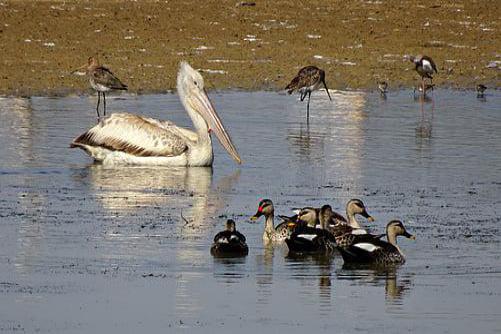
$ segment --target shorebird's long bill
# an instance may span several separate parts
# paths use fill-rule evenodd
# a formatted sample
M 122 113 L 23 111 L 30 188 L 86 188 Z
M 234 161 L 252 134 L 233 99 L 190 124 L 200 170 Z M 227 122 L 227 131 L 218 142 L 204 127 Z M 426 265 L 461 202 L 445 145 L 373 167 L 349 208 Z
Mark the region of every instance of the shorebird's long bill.
M 86 70 L 88 66 L 89 65 L 85 64 L 80 67 L 76 69 L 69 73 L 72 74 L 73 74 L 82 70 Z
M 327 87 L 325 80 L 322 81 L 322 82 L 324 86 L 330 100 L 332 101 L 332 99 L 330 95 L 329 90 Z
M 209 98 L 205 90 L 203 90 L 196 94 L 196 98 L 194 100 L 194 107 L 202 116 L 207 122 L 209 126 L 210 130 L 213 130 L 223 146 L 236 162 L 239 164 L 241 163 L 241 159 L 229 135 L 225 129 Z

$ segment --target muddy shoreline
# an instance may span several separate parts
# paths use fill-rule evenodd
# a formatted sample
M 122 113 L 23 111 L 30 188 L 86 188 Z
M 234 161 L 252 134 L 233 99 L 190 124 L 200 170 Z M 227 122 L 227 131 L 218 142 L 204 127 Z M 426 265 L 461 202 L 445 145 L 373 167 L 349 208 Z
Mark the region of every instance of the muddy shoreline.
M 256 1 L 255 6 L 242 6 L 236 1 L 201 2 L 196 1 L 170 2 L 138 2 L 120 1 L 90 2 L 77 0 L 69 3 L 54 1 L 0 1 L 0 45 L 3 51 L 0 69 L 0 94 L 20 96 L 42 95 L 53 96 L 90 93 L 86 79 L 69 73 L 85 62 L 88 56 L 97 54 L 103 63 L 111 68 L 118 77 L 128 84 L 132 93 L 163 93 L 175 88 L 175 78 L 179 61 L 186 60 L 203 72 L 209 89 L 281 90 L 302 66 L 313 64 L 326 70 L 329 89 L 374 89 L 376 80 L 388 80 L 392 89 L 409 87 L 417 83 L 418 77 L 410 63 L 404 60 L 404 55 L 423 53 L 433 57 L 440 69 L 435 81 L 439 87 L 473 89 L 477 83 L 485 83 L 490 89 L 500 86 L 501 44 L 498 38 L 501 10 L 496 1 L 401 1 L 398 5 L 381 1 L 334 2 L 312 1 L 305 3 L 298 1 Z

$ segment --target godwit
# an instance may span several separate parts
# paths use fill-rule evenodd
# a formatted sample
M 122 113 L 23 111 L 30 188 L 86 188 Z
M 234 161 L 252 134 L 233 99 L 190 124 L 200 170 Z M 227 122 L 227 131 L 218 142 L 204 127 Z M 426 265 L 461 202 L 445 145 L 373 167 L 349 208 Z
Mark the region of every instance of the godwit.
M 430 79 L 432 84 L 433 79 L 432 75 L 434 72 L 438 74 L 438 71 L 436 65 L 432 59 L 433 58 L 423 55 L 419 55 L 417 56 L 409 56 L 409 60 L 415 64 L 415 68 L 416 72 L 420 75 L 422 79 L 422 83 L 423 91 L 425 91 L 425 87 L 424 80 L 425 77 Z
M 328 95 L 330 100 L 332 101 L 327 87 L 325 81 L 325 72 L 315 66 L 307 66 L 299 70 L 298 74 L 292 80 L 285 88 L 290 95 L 295 91 L 299 91 L 301 95 L 300 96 L 300 100 L 303 101 L 307 94 L 308 95 L 307 110 L 307 120 L 309 120 L 309 107 L 311 92 L 319 89 L 323 85 Z
M 78 147 L 84 150 L 97 161 L 109 164 L 153 165 L 174 166 L 211 166 L 213 161 L 213 151 L 210 133 L 214 131 L 223 146 L 237 163 L 241 163 L 240 157 L 205 91 L 203 77 L 186 62 L 181 62 L 177 78 L 177 88 L 180 99 L 183 105 L 194 124 L 195 132 L 178 126 L 171 122 L 158 120 L 127 113 L 116 113 L 107 118 L 100 121 L 97 125 L 73 140 L 71 147 Z
M 482 98 L 484 97 L 484 93 L 487 88 L 486 86 L 482 84 L 478 84 L 476 87 L 477 93 L 477 98 Z
M 73 73 L 80 70 L 85 69 L 90 83 L 91 87 L 98 92 L 98 100 L 96 109 L 99 120 L 100 116 L 99 111 L 100 98 L 101 92 L 104 100 L 104 117 L 106 114 L 106 97 L 105 92 L 112 90 L 127 90 L 127 85 L 123 84 L 109 69 L 103 66 L 99 65 L 98 57 L 88 57 L 88 63 L 73 71 Z

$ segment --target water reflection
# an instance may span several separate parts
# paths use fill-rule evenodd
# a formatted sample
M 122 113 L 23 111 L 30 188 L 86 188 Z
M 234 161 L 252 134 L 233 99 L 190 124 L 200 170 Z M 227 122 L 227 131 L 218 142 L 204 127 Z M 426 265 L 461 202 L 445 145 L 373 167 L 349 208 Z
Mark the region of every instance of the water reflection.
M 363 285 L 367 284 L 371 285 L 380 286 L 384 285 L 385 289 L 385 299 L 388 304 L 393 305 L 402 305 L 405 297 L 411 289 L 413 285 L 412 280 L 412 275 L 407 274 L 399 279 L 398 274 L 399 266 L 381 267 L 371 266 L 343 265 L 343 270 L 337 273 L 337 279 L 351 280 L 358 285 Z
M 432 137 L 434 110 L 435 105 L 432 99 L 430 105 L 429 103 L 429 108 L 426 108 L 427 105 L 422 100 L 419 105 L 420 111 L 420 118 L 418 123 L 415 129 L 416 142 L 418 149 L 428 148 Z
M 247 257 L 231 258 L 221 258 L 213 257 L 214 265 L 214 276 L 218 282 L 222 282 L 227 284 L 231 284 L 236 283 L 245 276 L 245 270 L 247 261 Z
M 301 285 L 300 293 L 306 304 L 319 304 L 319 313 L 322 315 L 328 315 L 332 308 L 332 291 L 332 278 L 331 276 L 334 259 L 333 255 L 323 254 L 318 254 L 310 255 L 290 253 L 289 251 L 286 258 L 286 266 L 291 273 L 291 277 L 300 281 Z M 317 290 L 318 293 L 312 293 Z
M 0 148 L 1 163 L 9 163 L 10 166 L 12 162 L 29 162 L 34 161 L 33 144 L 35 139 L 33 133 L 35 128 L 33 118 L 32 100 L 28 98 L 0 98 L 0 117 L 2 124 L 0 128 L 0 141 L 2 144 Z
M 264 247 L 263 254 L 256 256 L 256 265 L 257 303 L 259 305 L 268 305 L 272 296 L 273 270 L 274 254 L 280 250 L 269 245 Z

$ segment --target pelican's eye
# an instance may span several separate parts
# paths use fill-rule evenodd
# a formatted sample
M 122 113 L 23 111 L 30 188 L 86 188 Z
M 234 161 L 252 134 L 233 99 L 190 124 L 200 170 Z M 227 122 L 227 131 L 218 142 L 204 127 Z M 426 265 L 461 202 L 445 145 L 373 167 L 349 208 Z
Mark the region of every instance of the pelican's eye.
M 194 81 L 195 86 L 199 87 L 198 86 L 198 82 L 196 81 Z

